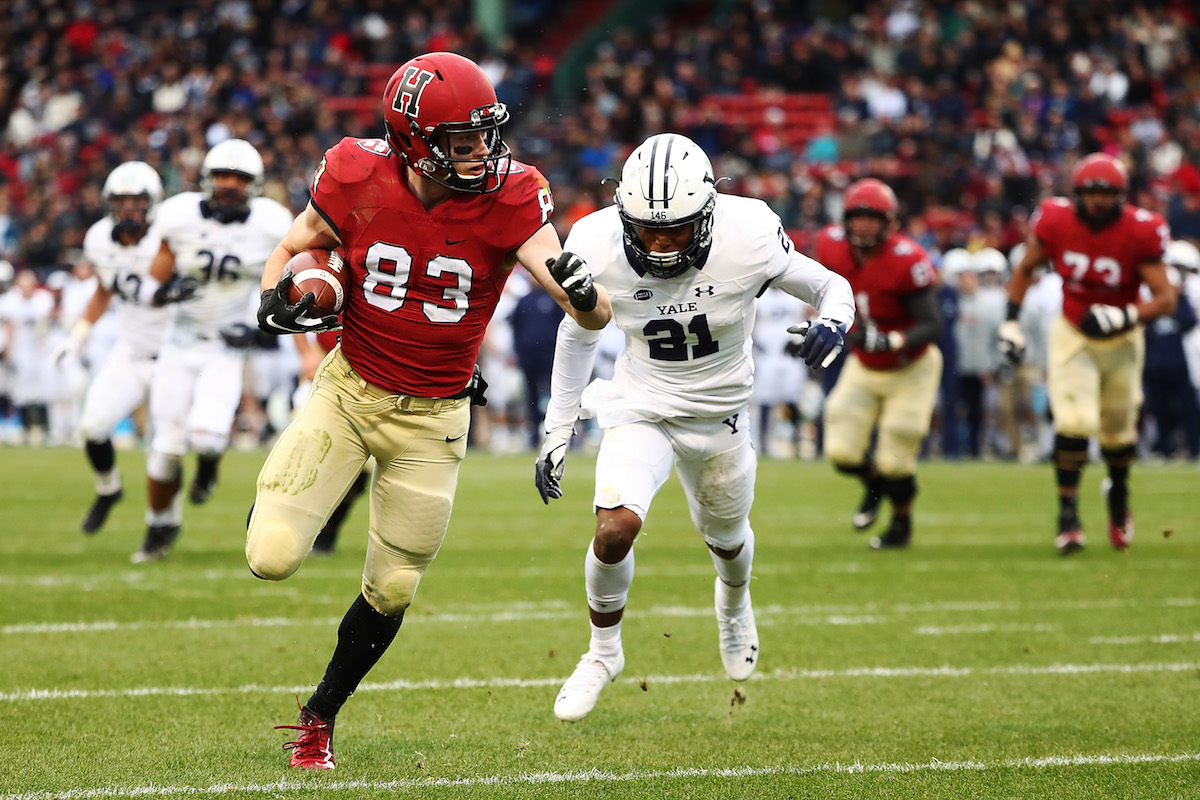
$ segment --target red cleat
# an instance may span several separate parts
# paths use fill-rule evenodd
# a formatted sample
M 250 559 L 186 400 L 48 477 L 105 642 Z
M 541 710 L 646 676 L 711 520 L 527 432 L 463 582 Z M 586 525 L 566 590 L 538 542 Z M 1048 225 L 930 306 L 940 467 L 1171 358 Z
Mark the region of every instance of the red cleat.
M 1128 548 L 1134 536 L 1134 523 L 1132 513 L 1127 511 L 1123 527 L 1116 525 L 1112 519 L 1109 519 L 1108 530 L 1109 541 L 1114 548 L 1120 550 L 1124 550 Z
M 299 731 L 297 739 L 282 746 L 286 750 L 291 750 L 290 767 L 306 769 L 335 769 L 335 764 L 332 749 L 332 740 L 334 724 L 311 714 L 301 707 L 298 724 L 277 726 L 274 729 L 290 729 Z
M 1055 544 L 1057 551 L 1060 555 L 1066 556 L 1083 549 L 1086 541 L 1083 533 L 1079 530 L 1074 530 L 1061 533 L 1057 536 Z

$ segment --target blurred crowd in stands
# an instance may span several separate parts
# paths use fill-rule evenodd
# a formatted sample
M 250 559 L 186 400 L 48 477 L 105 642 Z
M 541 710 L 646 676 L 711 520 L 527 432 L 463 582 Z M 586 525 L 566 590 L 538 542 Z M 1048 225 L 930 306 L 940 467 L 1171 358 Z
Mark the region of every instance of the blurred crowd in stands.
M 612 29 L 588 58 L 582 83 L 569 98 L 550 96 L 550 76 L 571 42 L 560 34 L 582 15 L 618 3 L 581 0 L 511 0 L 509 35 L 490 41 L 472 18 L 472 0 L 358 0 L 210 0 L 152 3 L 135 0 L 11 0 L 0 15 L 0 258 L 56 286 L 61 310 L 85 230 L 104 214 L 99 190 L 108 171 L 125 160 L 142 159 L 158 169 L 169 194 L 194 188 L 206 149 L 232 135 L 252 141 L 265 159 L 268 195 L 297 212 L 306 204 L 308 181 L 324 150 L 344 136 L 381 136 L 378 113 L 361 114 L 330 101 L 361 97 L 373 108 L 381 74 L 421 51 L 454 50 L 479 61 L 515 114 L 507 135 L 517 157 L 541 167 L 556 191 L 556 223 L 564 235 L 574 220 L 610 202 L 601 184 L 645 136 L 667 129 L 686 133 L 712 154 L 718 174 L 732 178 L 721 190 L 763 198 L 780 215 L 802 249 L 821 226 L 840 219 L 842 190 L 859 176 L 877 176 L 893 186 L 903 205 L 905 230 L 939 259 L 952 248 L 1008 252 L 1025 237 L 1028 215 L 1042 196 L 1069 193 L 1064 180 L 1079 155 L 1101 149 L 1128 161 L 1132 202 L 1165 215 L 1175 238 L 1200 242 L 1200 16 L 1187 0 L 1128 3 L 1111 2 L 938 0 L 836 3 L 819 0 L 742 0 L 736 3 L 665 3 L 643 30 Z M 975 269 L 986 287 L 1003 285 L 1004 271 Z M 985 370 L 988 385 L 1003 378 L 998 361 Z M 999 439 L 991 452 L 1012 456 L 1016 447 Z M 958 295 L 960 281 L 947 280 L 947 292 Z

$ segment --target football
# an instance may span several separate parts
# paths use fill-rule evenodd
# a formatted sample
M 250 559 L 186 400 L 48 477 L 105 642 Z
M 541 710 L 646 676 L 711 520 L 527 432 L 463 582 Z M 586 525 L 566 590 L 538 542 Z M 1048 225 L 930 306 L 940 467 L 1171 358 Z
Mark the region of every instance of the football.
M 307 316 L 316 317 L 338 314 L 343 308 L 349 271 L 339 253 L 335 251 L 312 249 L 293 255 L 284 269 L 293 275 L 293 282 L 290 288 L 288 299 L 290 303 L 297 303 L 310 291 L 315 297 L 315 301 Z

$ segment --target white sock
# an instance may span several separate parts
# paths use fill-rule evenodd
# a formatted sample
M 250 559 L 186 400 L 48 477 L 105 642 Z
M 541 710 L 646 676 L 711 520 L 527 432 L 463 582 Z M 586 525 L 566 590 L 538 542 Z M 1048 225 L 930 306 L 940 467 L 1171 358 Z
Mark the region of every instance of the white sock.
M 621 632 L 621 624 L 620 620 L 616 624 L 606 627 L 599 627 L 590 622 L 591 634 L 589 645 L 589 652 L 606 660 L 611 657 L 615 657 L 622 651 Z
M 97 495 L 110 495 L 114 494 L 122 489 L 122 483 L 120 473 L 115 468 L 103 473 L 94 473 L 94 482 Z
M 709 550 L 719 578 L 717 594 L 718 613 L 728 617 L 735 616 L 743 611 L 749 599 L 749 589 L 754 551 L 755 538 L 753 530 L 749 529 L 739 554 L 734 559 L 724 559 Z
M 632 548 L 622 560 L 614 564 L 606 564 L 595 556 L 591 542 L 589 542 L 585 562 L 585 584 L 588 603 L 591 609 L 600 613 L 609 613 L 624 609 L 634 574 L 634 557 Z
M 182 525 L 182 517 L 183 491 L 177 491 L 170 506 L 164 510 L 156 511 L 147 507 L 145 518 L 146 524 L 150 526 L 165 525 Z

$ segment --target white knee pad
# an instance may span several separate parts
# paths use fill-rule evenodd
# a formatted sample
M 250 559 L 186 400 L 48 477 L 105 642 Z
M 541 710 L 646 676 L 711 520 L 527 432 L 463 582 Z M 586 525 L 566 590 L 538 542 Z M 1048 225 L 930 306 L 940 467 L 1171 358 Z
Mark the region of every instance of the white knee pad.
M 710 546 L 723 550 L 732 550 L 736 548 L 753 535 L 748 519 L 744 517 L 734 520 L 724 519 L 713 517 L 702 512 L 698 512 L 693 515 L 693 520 L 704 541 Z
M 632 547 L 621 561 L 614 564 L 603 563 L 594 554 L 592 543 L 589 541 L 585 561 L 585 584 L 589 607 L 599 613 L 609 613 L 624 609 L 634 574 L 634 557 Z
M 217 434 L 206 431 L 192 431 L 189 436 L 191 449 L 199 455 L 220 455 L 227 449 L 229 442 L 229 434 Z
M 147 456 L 146 469 L 148 477 L 160 483 L 171 483 L 179 478 L 181 467 L 181 458 L 176 455 L 151 450 Z
M 741 586 L 746 584 L 750 579 L 754 555 L 755 540 L 753 531 L 747 523 L 745 530 L 745 537 L 740 543 L 741 549 L 737 556 L 732 559 L 724 559 L 714 552 L 710 552 L 716 570 L 721 579 L 729 586 Z M 729 551 L 737 549 L 740 544 L 734 544 L 730 546 L 709 542 L 710 547 L 716 547 L 722 550 Z

